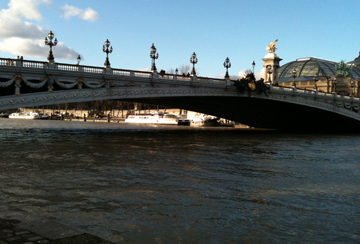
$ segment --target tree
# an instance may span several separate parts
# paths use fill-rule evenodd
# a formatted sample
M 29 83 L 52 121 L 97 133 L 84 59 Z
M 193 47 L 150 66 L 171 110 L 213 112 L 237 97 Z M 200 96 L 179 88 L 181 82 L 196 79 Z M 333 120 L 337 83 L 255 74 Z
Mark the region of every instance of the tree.
M 338 64 L 340 65 L 335 65 L 336 71 L 337 69 L 337 75 L 344 77 L 345 77 L 349 76 L 349 72 L 352 70 L 353 66 L 349 65 L 348 65 L 343 61 L 345 60 L 340 60 L 342 61 Z
M 178 74 L 181 75 L 188 75 L 186 74 L 190 73 L 191 69 L 191 65 L 190 64 L 188 65 L 183 65 L 178 68 Z M 175 74 L 175 70 L 172 68 L 168 70 L 167 73 L 171 74 Z

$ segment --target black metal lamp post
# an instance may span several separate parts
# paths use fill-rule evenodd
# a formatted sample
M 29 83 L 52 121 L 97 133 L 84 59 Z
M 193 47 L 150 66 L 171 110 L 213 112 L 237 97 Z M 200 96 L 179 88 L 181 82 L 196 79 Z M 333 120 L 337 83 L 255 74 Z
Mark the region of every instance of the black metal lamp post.
M 110 43 L 111 42 L 107 39 L 105 43 L 105 46 L 104 44 L 102 48 L 103 52 L 107 53 L 106 54 L 106 60 L 104 64 L 104 66 L 109 67 L 110 65 L 109 59 L 108 56 L 109 53 L 112 53 L 113 50 L 112 45 L 109 50 Z
M 78 61 L 77 65 L 79 65 L 81 60 L 80 54 L 79 56 L 78 54 L 77 61 Z
M 195 65 L 198 61 L 197 56 L 196 58 L 196 54 L 194 51 L 190 59 L 190 63 L 191 63 L 193 64 L 193 68 L 191 74 L 191 75 L 195 76 L 196 75 L 195 66 Z
M 231 66 L 231 63 L 228 57 L 227 57 L 224 63 L 223 64 L 226 69 L 225 79 L 229 79 L 228 68 L 232 67 Z
M 293 78 L 293 87 L 297 88 L 296 87 L 295 78 L 297 77 L 297 73 L 295 72 L 297 72 L 295 68 L 294 69 L 292 72 L 292 75 L 291 75 Z
M 52 50 L 52 46 L 56 46 L 58 42 L 56 37 L 53 43 L 53 41 L 52 41 L 54 37 L 54 35 L 51 30 L 48 34 L 48 38 L 46 36 L 45 39 L 45 44 L 49 46 L 50 48 L 49 54 L 47 58 L 49 62 L 54 62 L 54 58 Z M 49 38 L 49 40 L 47 39 Z
M 255 61 L 252 62 L 253 73 L 254 75 L 255 62 Z
M 159 55 L 160 54 L 156 53 L 156 49 L 154 45 L 154 42 L 151 47 L 150 56 L 150 57 L 152 60 L 152 64 L 151 71 L 155 73 L 157 69 L 156 70 L 155 59 L 158 59 Z
M 316 76 L 315 74 L 313 78 L 315 85 L 315 90 L 317 91 L 318 90 L 317 83 L 318 79 L 319 81 L 317 73 Z

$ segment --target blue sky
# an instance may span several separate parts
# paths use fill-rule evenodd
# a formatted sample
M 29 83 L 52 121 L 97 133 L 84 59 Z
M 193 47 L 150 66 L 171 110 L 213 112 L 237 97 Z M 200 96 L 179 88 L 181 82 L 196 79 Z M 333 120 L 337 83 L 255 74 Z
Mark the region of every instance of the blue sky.
M 107 38 L 115 50 L 109 55 L 112 68 L 133 69 L 151 69 L 151 60 L 149 56 L 151 43 L 155 43 L 160 58 L 156 61 L 157 68 L 167 70 L 189 64 L 190 55 L 195 51 L 199 60 L 196 66 L 197 72 L 200 76 L 215 77 L 224 74 L 223 61 L 229 56 L 232 66 L 229 70 L 230 75 L 237 75 L 246 69 L 251 69 L 252 60 L 256 62 L 255 72 L 260 72 L 263 65 L 262 58 L 267 54 L 266 45 L 278 38 L 276 54 L 283 59 L 282 64 L 301 58 L 310 56 L 337 61 L 351 61 L 359 55 L 360 47 L 360 35 L 358 19 L 358 11 L 360 7 L 360 0 L 304 0 L 300 1 L 286 0 L 271 1 L 259 0 L 248 1 L 238 0 L 184 0 L 180 1 L 168 0 L 111 0 L 107 1 L 91 0 L 1 0 L 0 5 L 0 57 L 13 58 L 19 55 L 26 59 L 46 61 L 49 48 L 43 44 L 47 34 L 51 29 L 60 43 L 53 49 L 56 62 L 75 63 L 78 53 L 82 58 L 81 65 L 103 66 L 106 57 L 101 48 Z

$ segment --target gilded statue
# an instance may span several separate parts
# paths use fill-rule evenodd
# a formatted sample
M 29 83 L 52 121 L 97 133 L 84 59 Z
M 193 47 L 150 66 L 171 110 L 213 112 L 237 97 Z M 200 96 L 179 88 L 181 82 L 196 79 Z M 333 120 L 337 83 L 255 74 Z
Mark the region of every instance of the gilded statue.
M 276 56 L 275 51 L 277 48 L 276 49 L 276 44 L 275 44 L 278 40 L 277 38 L 276 40 L 272 42 L 267 46 L 266 50 L 269 50 L 269 53 L 274 53 Z

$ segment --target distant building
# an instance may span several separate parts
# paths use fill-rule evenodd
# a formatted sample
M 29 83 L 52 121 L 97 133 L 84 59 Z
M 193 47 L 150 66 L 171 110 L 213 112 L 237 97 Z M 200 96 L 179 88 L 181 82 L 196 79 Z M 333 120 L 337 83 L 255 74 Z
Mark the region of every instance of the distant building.
M 340 64 L 337 62 L 312 57 L 306 58 L 301 58 L 283 65 L 278 70 L 278 82 L 280 86 L 286 86 L 290 87 L 293 86 L 294 79 L 292 75 L 295 68 L 296 74 L 295 82 L 297 88 L 315 89 L 315 85 L 314 76 L 317 76 L 318 81 L 315 83 L 319 91 L 330 92 L 335 92 L 341 95 L 352 95 L 359 96 L 360 70 L 360 56 L 352 61 L 347 63 L 349 65 L 353 65 L 352 69 L 349 73 L 350 77 L 341 77 L 337 76 L 337 71 L 335 66 Z

